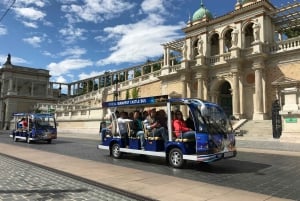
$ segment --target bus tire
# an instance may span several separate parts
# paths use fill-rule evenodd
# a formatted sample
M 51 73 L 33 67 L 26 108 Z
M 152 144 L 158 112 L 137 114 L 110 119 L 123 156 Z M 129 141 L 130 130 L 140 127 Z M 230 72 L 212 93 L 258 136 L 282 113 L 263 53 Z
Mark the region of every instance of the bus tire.
M 116 143 L 112 145 L 111 149 L 111 153 L 113 157 L 117 159 L 121 157 L 120 146 L 118 143 Z
M 181 150 L 177 148 L 172 148 L 174 149 L 170 150 L 168 158 L 169 159 L 169 163 L 172 167 L 177 168 L 182 168 L 184 166 L 185 160 L 183 159 L 183 155 Z

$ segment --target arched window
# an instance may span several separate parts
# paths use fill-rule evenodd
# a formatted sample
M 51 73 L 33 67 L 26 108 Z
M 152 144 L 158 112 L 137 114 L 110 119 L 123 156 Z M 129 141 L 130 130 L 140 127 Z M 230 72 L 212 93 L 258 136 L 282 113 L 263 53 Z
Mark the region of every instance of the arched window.
M 193 54 L 195 58 L 198 54 L 199 56 L 198 45 L 198 40 L 200 39 L 198 39 L 194 41 L 193 46 Z
M 219 36 L 216 32 L 215 34 L 213 34 L 210 41 L 211 47 L 211 56 L 218 55 L 219 55 Z
M 230 52 L 230 48 L 232 47 L 232 33 L 233 29 L 230 29 L 226 31 L 224 37 L 224 50 L 225 54 L 226 52 Z
M 254 41 L 253 28 L 253 23 L 251 23 L 246 26 L 244 31 L 245 35 L 245 48 L 251 47 L 251 43 Z

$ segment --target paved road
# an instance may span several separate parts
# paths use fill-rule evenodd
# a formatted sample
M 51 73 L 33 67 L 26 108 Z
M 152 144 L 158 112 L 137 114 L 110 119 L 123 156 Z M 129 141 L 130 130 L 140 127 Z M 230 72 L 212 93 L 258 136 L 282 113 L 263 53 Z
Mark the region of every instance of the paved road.
M 95 186 L 77 179 L 73 179 L 67 176 L 26 163 L 1 155 L 0 156 L 0 168 L 1 172 L 0 177 L 0 201 L 29 201 L 62 200 L 86 200 L 90 201 L 109 200 L 138 200 Z
M 96 149 L 98 141 L 91 139 L 69 138 L 60 138 L 52 144 L 48 145 L 43 143 L 28 144 L 20 142 L 15 143 L 5 135 L 0 135 L 0 142 L 23 147 L 29 147 L 34 149 L 47 151 L 76 157 L 126 167 L 148 171 L 164 175 L 168 175 L 193 181 L 197 181 L 249 191 L 277 197 L 295 200 L 300 200 L 300 192 L 298 188 L 300 185 L 300 163 L 299 159 L 300 153 L 294 151 L 298 150 L 299 144 L 287 143 L 283 144 L 276 141 L 272 142 L 254 142 L 238 141 L 238 143 L 250 152 L 239 152 L 237 158 L 217 162 L 209 165 L 192 163 L 188 163 L 185 169 L 181 170 L 171 168 L 165 165 L 164 160 L 150 157 L 143 157 L 131 155 L 127 155 L 122 159 L 118 160 L 110 158 L 107 152 Z M 293 152 L 274 152 L 279 149 L 287 151 L 294 150 Z M 270 146 L 268 152 L 262 148 L 268 148 Z M 259 146 L 254 150 L 253 146 Z

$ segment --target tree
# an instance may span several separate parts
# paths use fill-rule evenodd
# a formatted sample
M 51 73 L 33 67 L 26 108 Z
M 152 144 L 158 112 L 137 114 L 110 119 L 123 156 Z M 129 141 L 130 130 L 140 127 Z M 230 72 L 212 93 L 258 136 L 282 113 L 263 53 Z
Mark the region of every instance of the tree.
M 126 100 L 130 98 L 130 93 L 128 88 L 126 91 L 126 99 L 125 97 Z
M 300 35 L 300 27 L 294 27 L 296 28 L 291 28 L 284 31 L 283 33 L 289 38 L 291 38 L 296 37 Z
M 136 87 L 134 87 L 131 92 L 132 99 L 133 98 L 138 98 L 139 96 L 139 89 Z
M 135 69 L 134 74 L 134 78 L 141 76 L 141 69 Z

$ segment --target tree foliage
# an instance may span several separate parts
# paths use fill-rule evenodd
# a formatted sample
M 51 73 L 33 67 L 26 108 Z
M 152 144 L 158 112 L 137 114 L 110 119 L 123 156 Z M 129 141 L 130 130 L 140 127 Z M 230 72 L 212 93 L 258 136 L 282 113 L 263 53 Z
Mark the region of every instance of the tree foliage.
M 284 33 L 288 38 L 292 38 L 295 37 L 300 36 L 300 27 L 294 27 L 296 28 L 292 28 L 284 31 Z
M 136 87 L 134 87 L 131 92 L 131 97 L 134 98 L 138 98 L 139 96 L 139 89 Z

